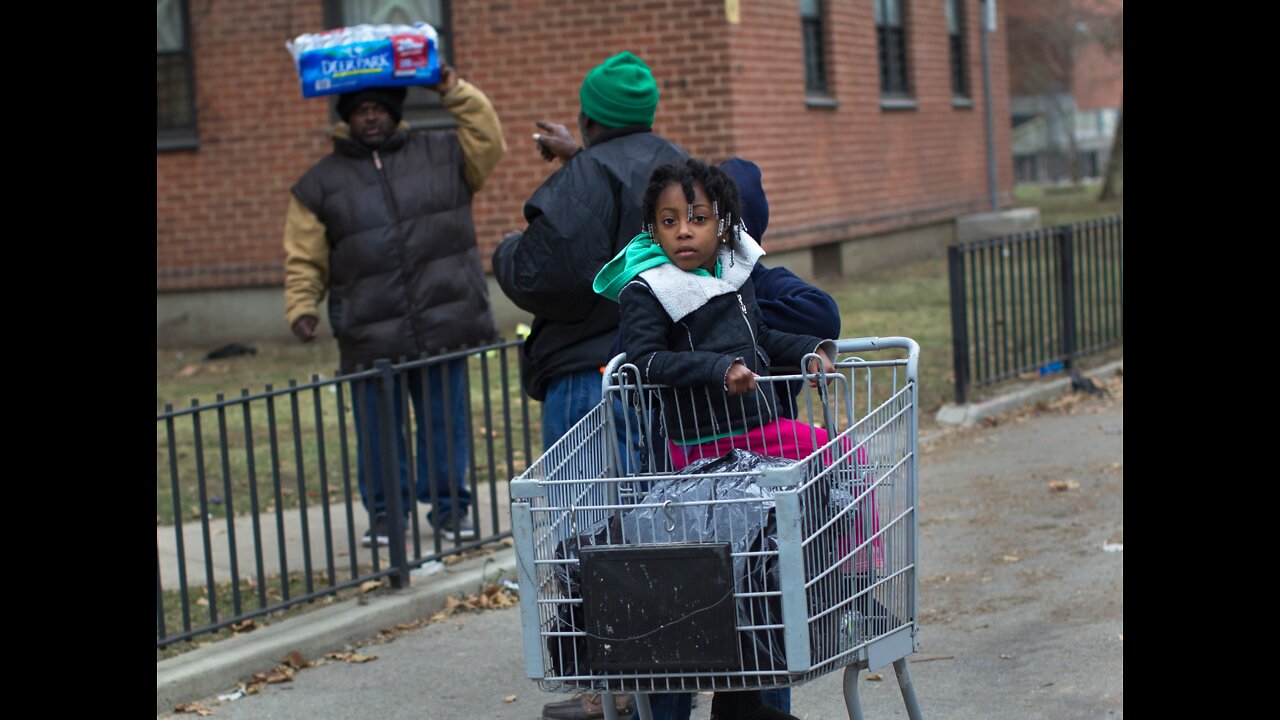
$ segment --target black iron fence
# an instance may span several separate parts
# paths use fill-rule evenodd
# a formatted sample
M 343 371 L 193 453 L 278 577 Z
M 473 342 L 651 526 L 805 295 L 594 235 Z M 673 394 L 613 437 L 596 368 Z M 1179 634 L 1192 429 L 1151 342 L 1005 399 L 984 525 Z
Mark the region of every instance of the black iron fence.
M 1075 358 L 1123 343 L 1123 262 L 1122 215 L 949 247 L 948 253 L 951 302 L 954 371 L 957 403 L 965 403 L 969 390 L 1019 376 L 1038 376 L 1071 369 Z
M 227 627 L 241 627 L 245 621 L 387 577 L 393 587 L 407 586 L 414 571 L 436 561 L 510 536 L 506 481 L 523 471 L 532 458 L 530 409 L 518 377 L 518 341 L 407 362 L 378 361 L 373 369 L 327 379 L 314 374 L 310 381 L 227 398 L 177 409 L 168 404 L 158 415 L 157 470 L 157 648 Z M 365 495 L 384 498 L 388 547 L 366 541 L 363 531 L 378 525 L 372 504 L 362 504 L 361 478 Z M 474 527 L 474 538 L 463 532 L 461 516 Z M 436 511 L 447 506 L 460 514 L 456 519 Z

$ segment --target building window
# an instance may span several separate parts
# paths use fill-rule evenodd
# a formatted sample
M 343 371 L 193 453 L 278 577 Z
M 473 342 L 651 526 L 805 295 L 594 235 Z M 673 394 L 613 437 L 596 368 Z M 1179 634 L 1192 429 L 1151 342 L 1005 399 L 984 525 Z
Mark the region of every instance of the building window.
M 190 47 L 185 0 L 157 0 L 157 150 L 191 149 L 198 146 L 194 94 L 193 58 Z
M 448 0 L 325 0 L 326 23 L 333 28 L 364 24 L 411 24 L 415 22 L 427 22 L 437 30 L 439 41 L 438 51 L 441 62 L 457 66 L 451 51 L 450 9 Z M 456 125 L 451 114 L 444 109 L 436 92 L 425 87 L 409 87 L 403 110 L 403 119 L 416 128 L 452 127 Z M 336 98 L 332 106 L 336 108 Z
M 800 0 L 805 71 L 806 93 L 827 94 L 827 87 L 824 54 L 824 35 L 821 0 Z
M 906 44 L 901 0 L 873 0 L 879 59 L 881 96 L 898 97 L 910 96 L 910 89 L 908 79 Z
M 962 0 L 946 0 L 946 16 L 949 39 L 951 68 L 951 83 L 953 96 L 959 98 L 970 98 L 969 77 L 964 42 L 965 36 L 964 9 Z

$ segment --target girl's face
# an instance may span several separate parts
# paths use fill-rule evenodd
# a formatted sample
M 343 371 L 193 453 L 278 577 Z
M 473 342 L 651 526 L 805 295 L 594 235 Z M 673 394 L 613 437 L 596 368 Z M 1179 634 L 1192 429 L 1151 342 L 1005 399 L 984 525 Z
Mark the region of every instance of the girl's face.
M 680 184 L 673 183 L 666 186 L 658 198 L 656 206 L 655 238 L 667 257 L 679 268 L 687 272 L 698 267 L 713 273 L 718 245 L 716 217 L 712 213 L 712 205 L 701 183 L 694 183 L 694 198 L 691 209 Z

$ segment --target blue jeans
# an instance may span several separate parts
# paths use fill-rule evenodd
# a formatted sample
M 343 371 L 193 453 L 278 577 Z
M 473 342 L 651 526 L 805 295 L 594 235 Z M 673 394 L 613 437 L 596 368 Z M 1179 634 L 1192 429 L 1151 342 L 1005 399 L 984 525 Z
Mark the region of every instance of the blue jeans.
M 602 374 L 596 370 L 584 370 L 556 377 L 549 382 L 542 408 L 542 431 L 544 451 L 562 437 L 580 420 L 602 401 Z M 639 427 L 635 411 L 624 407 L 620 399 L 614 398 L 613 409 L 619 453 L 623 463 L 622 474 L 632 474 L 636 472 L 636 451 L 639 441 Z M 628 439 L 628 426 L 631 432 Z
M 402 385 L 406 380 L 415 418 L 415 495 L 420 503 L 430 503 L 432 484 L 436 489 L 437 498 L 430 515 L 431 521 L 455 511 L 466 514 L 471 504 L 471 493 L 468 486 L 469 442 L 467 431 L 469 404 L 465 387 L 466 361 L 461 359 L 395 374 L 393 386 L 396 446 L 402 505 L 407 516 L 409 506 L 410 486 L 405 438 L 405 407 L 401 399 Z M 382 480 L 382 461 L 378 412 L 380 390 L 376 382 L 371 379 L 353 383 L 352 387 L 357 443 L 358 478 L 363 505 L 378 515 L 386 512 Z M 430 400 L 429 414 L 426 401 L 427 396 Z M 428 449 L 428 428 L 431 435 Z
M 605 452 L 597 448 L 589 448 L 576 456 L 572 467 L 576 476 L 588 481 L 571 485 L 550 485 L 548 501 L 553 507 L 566 508 L 596 507 L 595 511 L 578 509 L 557 516 L 555 534 L 561 541 L 576 533 L 581 533 L 610 514 L 599 507 L 606 503 L 605 484 L 589 480 L 614 476 L 610 469 Z M 558 376 L 550 381 L 542 406 L 542 429 L 544 449 L 548 449 L 602 401 L 602 374 L 596 370 L 585 370 Z M 620 399 L 613 400 L 613 415 L 618 453 L 622 466 L 618 475 L 624 476 L 636 473 L 636 457 L 634 450 L 639 440 L 638 425 L 635 411 L 624 407 Z

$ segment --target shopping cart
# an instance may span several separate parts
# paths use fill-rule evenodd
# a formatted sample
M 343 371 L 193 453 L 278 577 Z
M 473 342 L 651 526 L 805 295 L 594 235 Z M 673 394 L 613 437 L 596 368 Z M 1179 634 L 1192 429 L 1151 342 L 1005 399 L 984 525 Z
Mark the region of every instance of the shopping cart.
M 863 717 L 856 691 L 859 670 L 894 664 L 909 718 L 922 718 L 904 658 L 918 649 L 917 498 L 918 344 L 906 337 L 838 340 L 836 370 L 811 389 L 805 371 L 758 379 L 796 419 L 820 430 L 797 426 L 796 446 L 813 448 L 797 460 L 776 460 L 746 453 L 696 460 L 683 468 L 688 449 L 665 438 L 671 411 L 689 411 L 690 404 L 673 407 L 676 390 L 638 384 L 636 368 L 619 355 L 604 369 L 603 401 L 510 484 L 526 669 L 544 691 L 605 693 L 605 717 L 616 718 L 613 693 L 636 693 L 640 718 L 651 719 L 647 693 L 751 690 L 797 685 L 844 667 L 844 698 L 851 720 Z M 906 358 L 871 360 L 861 356 L 890 349 L 905 350 Z

